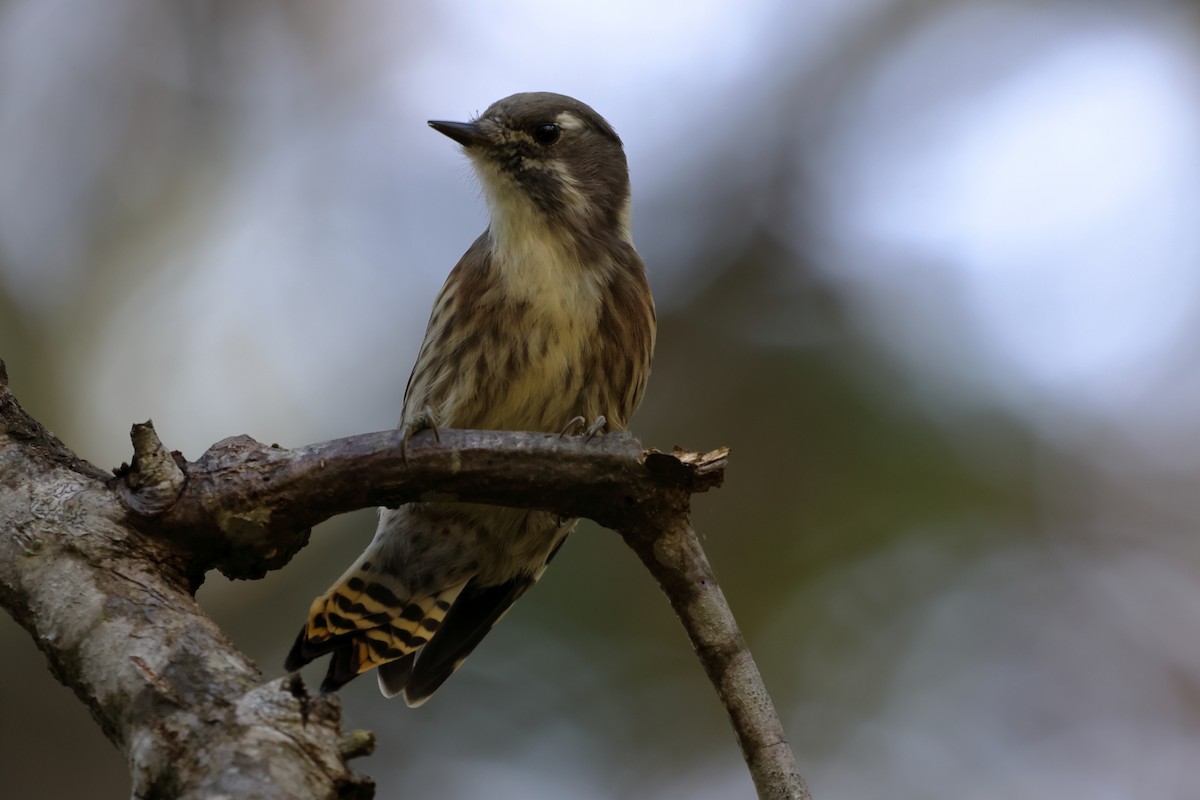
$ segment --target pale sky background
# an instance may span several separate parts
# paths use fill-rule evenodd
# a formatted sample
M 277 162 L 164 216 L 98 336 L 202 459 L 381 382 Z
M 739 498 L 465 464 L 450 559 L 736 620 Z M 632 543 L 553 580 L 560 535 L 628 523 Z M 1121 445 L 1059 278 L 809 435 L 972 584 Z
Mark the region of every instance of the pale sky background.
M 1114 5 L 1087 18 L 1030 7 L 972 3 L 918 32 L 880 67 L 853 108 L 801 109 L 827 126 L 825 182 L 831 274 L 862 300 L 864 321 L 939 383 L 1030 416 L 1101 423 L 1140 426 L 1129 435 L 1151 438 L 1197 399 L 1187 377 L 1163 373 L 1196 313 L 1194 212 L 1200 206 L 1197 60 L 1192 41 L 1168 5 L 1127 14 Z M 786 118 L 760 116 L 763 98 L 782 98 L 798 61 L 818 58 L 832 35 L 875 3 L 757 3 L 738 8 L 715 1 L 690 4 L 613 3 L 600 16 L 529 2 L 476 6 L 447 3 L 425 9 L 418 38 L 406 7 L 374 2 L 359 53 L 317 77 L 296 46 L 268 24 L 246 30 L 250 42 L 229 45 L 280 63 L 211 90 L 245 109 L 246 163 L 233 152 L 219 214 L 188 231 L 196 246 L 131 254 L 159 263 L 157 281 L 188 281 L 174 292 L 180 305 L 227 293 L 232 279 L 245 306 L 304 304 L 334 291 L 359 306 L 381 270 L 402 259 L 412 292 L 375 294 L 346 337 L 386 335 L 389 313 L 411 318 L 414 341 L 431 294 L 485 215 L 462 157 L 423 125 L 425 117 L 467 117 L 509 92 L 537 86 L 584 96 L 625 133 L 638 196 L 665 206 L 665 232 L 637 230 L 644 250 L 687 247 L 688 211 L 705 200 L 671 188 L 703 181 L 702 162 L 715 158 L 761 168 L 745 152 L 787 140 Z M 46 68 L 63 55 L 40 38 L 72 13 L 72 59 L 80 70 L 115 57 L 149 81 L 171 82 L 186 65 L 164 45 L 150 57 L 106 49 L 104 36 L 121 36 L 133 20 L 152 29 L 144 3 L 117 3 L 102 9 L 52 1 L 9 4 L 0 38 L 0 83 L 9 99 L 0 115 L 0 165 L 13 179 L 0 188 L 6 284 L 21 301 L 50 315 L 61 302 L 64 273 L 79 267 L 70 231 L 72 197 L 86 180 L 69 162 L 37 163 L 46 128 L 27 124 L 30 118 L 50 120 L 52 137 L 85 137 L 94 149 L 120 134 L 121 117 L 100 128 L 55 129 L 56 100 L 71 78 Z M 255 343 L 261 363 L 245 365 L 249 380 L 268 362 L 291 389 L 302 386 L 311 364 L 297 362 L 291 329 Z M 196 358 L 220 359 L 233 347 L 245 308 L 225 302 L 210 327 L 192 334 Z M 341 108 L 303 108 L 315 79 L 337 80 L 339 69 L 356 78 L 339 97 Z M 675 272 L 688 261 L 674 257 L 654 271 L 663 304 L 686 292 L 696 275 Z M 98 331 L 107 348 L 138 348 L 153 363 L 155 343 L 126 326 Z M 294 280 L 315 249 L 341 265 L 332 284 Z M 116 417 L 128 417 L 127 399 L 114 395 L 130 378 L 106 369 L 98 399 Z M 376 170 L 374 195 L 335 178 L 339 169 Z M 390 224 L 395 247 L 373 252 L 362 228 Z M 137 393 L 163 415 L 162 401 L 185 403 L 196 387 L 186 382 L 173 388 L 175 400 Z M 93 99 L 98 118 L 126 100 L 118 86 Z M 144 312 L 165 322 L 187 312 L 169 300 Z M 323 341 L 330 359 L 353 349 L 335 335 Z M 964 73 L 951 79 L 938 73 L 949 51 Z M 913 325 L 938 305 L 942 325 Z M 919 114 L 896 115 L 896 104 L 919 104 Z M 919 259 L 920 276 L 892 262 Z M 318 208 L 307 190 L 324 181 Z M 1009 35 L 1029 40 L 1020 48 L 1006 47 Z M 254 137 L 273 139 L 264 152 Z

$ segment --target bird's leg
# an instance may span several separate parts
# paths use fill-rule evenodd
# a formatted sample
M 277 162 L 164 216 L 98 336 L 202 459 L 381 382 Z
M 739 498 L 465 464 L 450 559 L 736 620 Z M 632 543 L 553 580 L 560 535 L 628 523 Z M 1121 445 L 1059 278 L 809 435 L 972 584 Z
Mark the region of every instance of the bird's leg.
M 427 405 L 420 410 L 412 419 L 403 424 L 403 437 L 401 447 L 401 453 L 404 464 L 408 466 L 408 444 L 411 436 L 426 429 L 432 430 L 435 440 L 440 444 L 440 435 L 432 408 Z

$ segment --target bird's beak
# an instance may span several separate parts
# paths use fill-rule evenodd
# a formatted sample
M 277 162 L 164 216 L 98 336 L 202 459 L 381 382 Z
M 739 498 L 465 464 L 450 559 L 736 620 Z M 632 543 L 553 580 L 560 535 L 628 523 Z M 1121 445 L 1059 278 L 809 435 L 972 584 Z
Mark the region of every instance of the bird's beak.
M 484 133 L 476 123 L 469 123 L 445 121 L 429 121 L 428 124 L 435 130 L 447 136 L 465 147 L 469 148 L 487 143 L 489 141 Z

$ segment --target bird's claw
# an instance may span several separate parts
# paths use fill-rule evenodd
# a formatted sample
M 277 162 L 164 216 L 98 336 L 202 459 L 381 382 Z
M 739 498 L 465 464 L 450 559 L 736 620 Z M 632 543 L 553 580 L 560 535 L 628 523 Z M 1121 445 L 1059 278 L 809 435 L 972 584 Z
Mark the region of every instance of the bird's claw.
M 424 430 L 432 430 L 436 442 L 441 445 L 440 433 L 431 407 L 426 406 L 412 419 L 402 425 L 404 432 L 401 445 L 402 462 L 408 467 L 408 446 L 411 436 Z
M 605 415 L 599 415 L 593 423 L 588 428 L 585 434 L 585 443 L 590 442 L 592 438 L 602 431 L 607 427 L 607 421 Z
M 600 415 L 594 420 L 590 426 L 583 430 L 584 441 L 588 442 L 598 433 L 605 429 L 607 425 L 607 421 L 604 415 Z M 560 433 L 560 438 L 564 438 L 578 428 L 586 424 L 587 420 L 583 415 L 577 415 L 568 421 Z
M 586 418 L 581 415 L 577 415 L 569 420 L 560 432 L 559 438 L 564 438 L 571 433 L 578 427 L 586 424 Z

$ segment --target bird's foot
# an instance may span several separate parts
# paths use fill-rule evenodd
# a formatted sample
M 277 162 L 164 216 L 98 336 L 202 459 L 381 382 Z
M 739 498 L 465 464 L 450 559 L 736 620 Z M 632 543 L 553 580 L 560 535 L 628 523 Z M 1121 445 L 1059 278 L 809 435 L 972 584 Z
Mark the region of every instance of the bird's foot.
M 404 464 L 408 466 L 408 444 L 411 436 L 424 430 L 432 430 L 435 440 L 441 444 L 440 434 L 433 411 L 430 406 L 425 406 L 416 416 L 403 424 L 403 437 L 401 447 L 401 453 Z
M 603 432 L 607 426 L 607 419 L 601 414 L 588 426 L 583 431 L 584 441 L 588 442 L 599 433 Z M 560 438 L 572 435 L 574 431 L 586 425 L 587 421 L 584 416 L 578 415 L 568 421 L 560 433 Z
M 584 441 L 588 442 L 599 433 L 605 432 L 607 427 L 607 418 L 603 415 L 599 415 L 587 429 L 585 433 L 585 437 Z
M 564 438 L 569 435 L 572 435 L 577 428 L 586 424 L 586 418 L 581 415 L 577 415 L 569 420 L 560 432 L 559 438 Z

